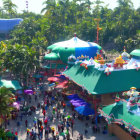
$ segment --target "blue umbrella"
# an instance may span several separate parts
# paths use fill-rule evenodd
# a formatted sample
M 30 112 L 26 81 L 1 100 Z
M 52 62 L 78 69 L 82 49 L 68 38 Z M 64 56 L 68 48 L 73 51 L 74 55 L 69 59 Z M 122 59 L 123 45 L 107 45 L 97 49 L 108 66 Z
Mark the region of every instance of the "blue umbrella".
M 80 97 L 76 94 L 71 95 L 67 96 L 69 99 L 79 98 Z
M 90 106 L 90 104 L 86 102 L 72 102 L 72 105 L 76 107 L 83 106 Z
M 82 99 L 78 98 L 73 98 L 75 99 L 70 100 L 71 103 L 76 102 L 86 102 Z
M 95 114 L 94 110 L 89 107 L 91 106 L 78 106 L 80 107 L 76 107 L 75 110 L 80 114 L 86 116 L 90 115 L 94 115 Z
M 62 79 L 65 80 L 67 79 L 64 75 L 61 75 L 58 77 Z

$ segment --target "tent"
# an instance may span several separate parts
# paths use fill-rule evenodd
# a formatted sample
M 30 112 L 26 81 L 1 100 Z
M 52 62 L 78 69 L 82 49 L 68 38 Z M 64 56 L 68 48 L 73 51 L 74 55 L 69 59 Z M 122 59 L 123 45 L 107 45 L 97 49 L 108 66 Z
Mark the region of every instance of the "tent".
M 58 60 L 60 57 L 60 59 L 63 63 L 67 63 L 68 61 L 68 57 L 72 55 L 76 56 L 74 57 L 80 57 L 78 56 L 84 55 L 89 56 L 89 58 L 96 56 L 96 54 L 97 50 L 101 50 L 102 48 L 97 44 L 96 43 L 88 42 L 78 39 L 80 38 L 74 37 L 72 39 L 65 41 L 56 43 L 52 45 L 47 48 L 48 49 L 52 50 L 53 51 L 49 54 L 46 54 L 44 58 L 46 60 L 53 60 L 55 59 L 56 61 L 56 55 Z
M 77 95 L 79 94 L 75 94 L 67 96 L 69 98 L 67 99 L 72 99 L 80 97 Z
M 137 49 L 133 50 L 130 54 L 130 55 L 138 57 L 140 57 L 140 49 Z
M 95 114 L 94 110 L 89 107 L 91 106 L 78 106 L 80 107 L 76 107 L 75 110 L 80 114 L 86 116 L 90 115 L 94 115 Z
M 90 104 L 84 101 L 83 102 L 81 101 L 82 102 L 78 101 L 76 102 L 71 102 L 73 106 L 77 107 L 82 106 L 90 106 Z
M 19 83 L 18 81 L 14 80 L 10 81 L 12 80 L 2 80 L 1 78 L 0 83 L 0 87 L 13 88 L 14 90 L 18 90 L 22 89 L 22 88 Z
M 59 60 L 61 58 L 55 53 L 50 53 L 46 55 L 45 55 L 44 59 L 49 60 Z

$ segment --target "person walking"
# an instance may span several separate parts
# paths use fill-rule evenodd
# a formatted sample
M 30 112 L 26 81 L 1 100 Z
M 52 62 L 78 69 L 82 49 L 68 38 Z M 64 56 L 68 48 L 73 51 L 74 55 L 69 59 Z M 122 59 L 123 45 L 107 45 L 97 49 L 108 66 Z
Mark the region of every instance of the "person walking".
M 45 108 L 43 111 L 43 115 L 45 119 L 46 112 Z

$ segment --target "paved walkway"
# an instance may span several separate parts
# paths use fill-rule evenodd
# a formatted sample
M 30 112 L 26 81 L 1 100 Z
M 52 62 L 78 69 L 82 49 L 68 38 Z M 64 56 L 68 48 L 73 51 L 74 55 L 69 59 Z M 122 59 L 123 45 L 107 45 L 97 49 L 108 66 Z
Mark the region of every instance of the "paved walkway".
M 114 136 L 110 136 L 109 134 L 95 133 L 92 132 L 92 127 L 91 120 L 86 121 L 81 121 L 77 119 L 75 119 L 73 132 L 73 136 L 72 137 L 72 132 L 70 128 L 70 136 L 71 140 L 77 140 L 79 133 L 84 135 L 84 136 L 84 139 L 85 140 L 117 140 L 119 139 Z M 15 131 L 13 132 L 17 131 L 18 132 L 18 136 L 19 140 L 30 140 L 29 136 L 28 138 L 26 134 L 26 132 L 25 121 L 27 118 L 28 122 L 28 128 L 36 130 L 35 129 L 33 126 L 33 121 L 34 117 L 38 118 L 43 121 L 43 116 L 41 108 L 39 109 L 37 109 L 35 113 L 34 113 L 30 116 L 24 116 L 22 122 L 21 120 L 21 124 L 18 128 L 16 124 L 19 119 L 20 122 L 20 118 L 17 119 L 17 121 L 10 121 L 10 126 L 9 124 L 8 129 Z M 56 127 L 58 123 L 60 123 L 60 121 L 56 119 L 56 116 L 53 122 L 49 122 L 50 126 L 54 126 L 56 131 L 57 129 Z M 37 104 L 39 101 L 42 105 L 43 101 L 43 97 L 40 97 L 36 103 L 33 97 L 31 104 L 32 105 L 33 105 L 37 106 Z M 65 116 L 73 114 L 70 107 L 66 107 Z M 47 116 L 49 116 L 52 111 L 52 107 L 49 107 L 47 110 Z M 84 134 L 85 130 L 86 129 L 88 130 L 88 134 L 86 135 L 85 136 Z M 87 121 L 89 125 L 87 128 L 85 125 L 85 124 Z M 49 136 L 50 139 L 48 140 L 53 140 L 51 134 Z M 60 136 L 60 140 L 64 139 L 62 138 L 64 137 Z M 45 138 L 41 139 L 44 140 L 45 140 Z M 52 105 L 55 106 L 55 105 L 56 104 Z M 38 132 L 37 129 L 36 132 Z M 62 109 L 61 110 L 62 112 Z

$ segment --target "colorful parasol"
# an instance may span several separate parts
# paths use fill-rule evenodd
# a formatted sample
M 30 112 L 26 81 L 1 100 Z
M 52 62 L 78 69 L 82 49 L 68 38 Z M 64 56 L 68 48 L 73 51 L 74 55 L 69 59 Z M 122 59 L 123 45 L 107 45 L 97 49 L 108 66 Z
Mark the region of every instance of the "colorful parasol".
M 67 117 L 67 119 L 70 119 L 71 118 L 69 114 Z
M 24 89 L 24 93 L 30 95 L 32 95 L 34 93 L 33 90 L 29 89 L 25 90 Z
M 53 127 L 51 127 L 51 130 L 55 131 L 55 128 Z
M 64 81 L 59 83 L 55 88 L 62 88 L 63 89 L 69 87 L 67 86 L 68 82 L 67 80 Z
M 17 102 L 13 102 L 13 107 L 17 108 L 19 111 L 20 107 L 20 104 Z
M 53 82 L 59 82 L 60 80 L 60 78 L 58 77 L 50 77 L 49 76 L 48 81 Z

